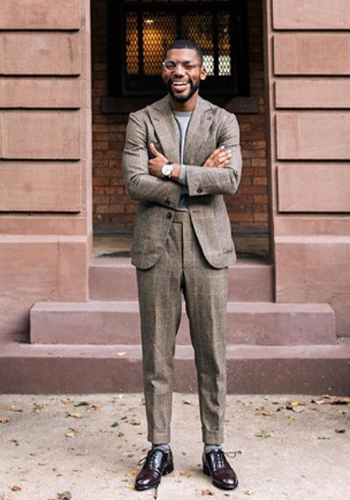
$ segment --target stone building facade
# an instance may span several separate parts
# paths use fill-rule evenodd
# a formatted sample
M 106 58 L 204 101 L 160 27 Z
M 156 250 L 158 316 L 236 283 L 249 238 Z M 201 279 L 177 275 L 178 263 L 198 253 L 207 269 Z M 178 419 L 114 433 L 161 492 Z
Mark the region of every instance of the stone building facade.
M 12 0 L 0 6 L 0 392 L 136 391 L 141 389 L 141 354 L 138 336 L 138 315 L 134 272 L 128 259 L 92 259 L 93 230 L 131 230 L 135 208 L 125 194 L 120 172 L 120 160 L 126 120 L 125 114 L 100 114 L 106 87 L 103 49 L 105 0 L 35 0 Z M 257 113 L 239 113 L 245 160 L 245 175 L 241 190 L 229 207 L 234 231 L 268 231 L 270 242 L 270 260 L 242 259 L 229 270 L 228 341 L 228 383 L 230 392 L 243 393 L 313 392 L 344 393 L 350 389 L 350 171 L 348 165 L 350 158 L 350 79 L 349 48 L 350 8 L 348 0 L 247 0 L 251 27 L 250 37 L 252 96 L 257 98 Z M 192 355 L 185 322 L 179 334 L 179 344 L 175 359 L 176 388 L 184 392 L 196 388 Z

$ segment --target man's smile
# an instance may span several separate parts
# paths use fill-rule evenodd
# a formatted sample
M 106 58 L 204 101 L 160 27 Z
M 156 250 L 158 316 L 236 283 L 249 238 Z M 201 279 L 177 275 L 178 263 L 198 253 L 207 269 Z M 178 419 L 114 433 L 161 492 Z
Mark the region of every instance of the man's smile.
M 173 88 L 177 91 L 182 91 L 187 88 L 190 84 L 190 82 L 184 81 L 175 81 L 177 80 L 171 82 L 172 89 Z

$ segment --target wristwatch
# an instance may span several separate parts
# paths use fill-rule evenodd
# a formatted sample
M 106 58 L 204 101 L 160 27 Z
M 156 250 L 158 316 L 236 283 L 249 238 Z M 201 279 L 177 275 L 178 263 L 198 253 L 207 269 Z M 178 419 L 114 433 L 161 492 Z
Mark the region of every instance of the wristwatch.
M 167 179 L 171 179 L 171 177 L 173 170 L 174 166 L 172 163 L 168 162 L 163 166 L 161 170 L 163 177 Z

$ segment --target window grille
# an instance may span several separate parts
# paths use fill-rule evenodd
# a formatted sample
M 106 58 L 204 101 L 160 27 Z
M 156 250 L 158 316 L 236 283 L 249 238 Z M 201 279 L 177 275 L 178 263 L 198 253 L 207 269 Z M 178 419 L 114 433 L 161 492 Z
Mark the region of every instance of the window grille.
M 209 75 L 201 85 L 201 95 L 249 96 L 248 36 L 246 0 L 130 0 L 122 1 L 110 0 L 109 23 L 109 39 L 110 43 L 109 60 L 110 96 L 142 96 L 161 95 L 165 91 L 160 77 L 161 65 L 166 47 L 177 39 L 190 39 L 200 46 L 204 55 L 204 64 Z

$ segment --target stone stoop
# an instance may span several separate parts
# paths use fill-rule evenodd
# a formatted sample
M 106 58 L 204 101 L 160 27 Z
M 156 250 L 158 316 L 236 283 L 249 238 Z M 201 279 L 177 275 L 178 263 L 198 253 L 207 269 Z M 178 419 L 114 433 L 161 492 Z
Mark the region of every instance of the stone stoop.
M 91 301 L 82 303 L 70 302 L 38 302 L 30 311 L 30 338 L 32 344 L 45 344 L 112 345 L 117 344 L 136 345 L 140 343 L 140 324 L 138 303 L 134 301 Z M 329 304 L 286 304 L 262 302 L 229 302 L 227 310 L 227 344 L 264 345 L 313 345 L 332 344 L 336 342 L 335 314 Z M 188 321 L 183 307 L 182 319 L 177 344 L 190 345 Z
M 97 346 L 75 345 L 64 346 L 55 345 L 10 344 L 2 348 L 0 355 L 0 393 L 40 394 L 142 392 L 142 363 L 140 346 L 132 345 Z M 350 339 L 343 339 L 332 345 L 314 346 L 261 346 L 229 345 L 227 351 L 228 392 L 235 394 L 323 394 L 348 395 L 350 391 Z M 175 379 L 174 389 L 179 392 L 197 392 L 197 384 L 192 347 L 181 345 L 177 347 L 174 361 Z
M 92 259 L 89 270 L 89 286 L 90 300 L 101 301 L 133 301 L 137 300 L 137 293 L 136 274 L 135 267 L 131 265 L 131 258 L 103 258 L 101 257 Z M 274 299 L 273 290 L 273 280 L 274 266 L 263 259 L 256 258 L 254 259 L 238 259 L 236 263 L 229 268 L 229 301 L 248 302 L 269 302 Z
M 30 314 L 30 344 L 11 344 L 4 346 L 0 353 L 0 393 L 130 392 L 142 392 L 142 361 L 140 341 L 140 328 L 135 273 L 129 259 L 100 258 L 92 260 L 90 271 L 90 300 L 86 302 L 40 302 L 34 305 Z M 273 266 L 258 260 L 242 260 L 229 270 L 229 289 L 227 346 L 228 391 L 232 393 L 345 393 L 350 387 L 350 339 L 336 339 L 335 314 L 329 304 L 282 304 L 273 302 Z M 175 391 L 190 392 L 197 390 L 193 350 L 190 342 L 187 316 L 184 312 L 178 337 L 175 359 Z

